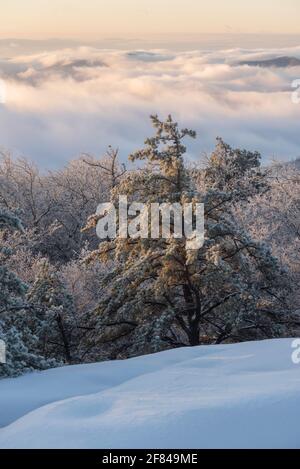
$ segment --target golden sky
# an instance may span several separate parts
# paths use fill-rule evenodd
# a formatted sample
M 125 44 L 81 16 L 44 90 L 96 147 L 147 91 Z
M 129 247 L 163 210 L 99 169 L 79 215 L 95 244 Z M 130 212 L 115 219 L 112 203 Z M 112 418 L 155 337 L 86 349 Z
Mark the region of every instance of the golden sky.
M 300 34 L 300 0 L 149 0 L 13 0 L 0 0 L 0 16 L 1 20 L 0 37 L 33 38 L 44 38 L 53 37 L 64 38 L 69 37 L 91 39 L 124 35 L 142 35 L 182 33 L 186 34 L 209 33 L 281 33 Z

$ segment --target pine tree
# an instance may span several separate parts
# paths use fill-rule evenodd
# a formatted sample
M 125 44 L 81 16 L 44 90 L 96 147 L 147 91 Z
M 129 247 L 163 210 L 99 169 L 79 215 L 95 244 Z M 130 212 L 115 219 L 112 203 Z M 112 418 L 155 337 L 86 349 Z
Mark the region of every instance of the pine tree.
M 1 239 L 9 235 L 12 230 L 24 230 L 18 217 L 0 208 L 0 339 L 4 342 L 6 349 L 6 363 L 0 365 L 0 377 L 13 376 L 35 369 L 45 369 L 54 364 L 54 361 L 48 361 L 42 356 L 37 353 L 37 345 L 38 339 L 32 332 L 29 326 L 29 309 L 25 297 L 28 287 L 25 283 L 20 280 L 14 273 L 9 270 L 6 264 L 8 259 L 11 254 L 10 250 L 1 245 Z
M 5 262 L 11 254 L 10 250 L 5 247 L 4 244 L 0 246 L 0 316 L 10 311 L 19 311 L 22 307 L 22 298 L 26 292 L 27 286 L 22 282 L 18 278 L 14 273 L 10 271 L 5 264 Z M 1 236 L 9 236 L 9 230 L 23 230 L 22 225 L 18 217 L 13 215 L 7 211 L 0 208 L 0 230 Z
M 199 170 L 195 169 L 193 175 L 198 187 L 203 191 L 212 189 L 216 191 L 226 192 L 228 200 L 233 203 L 247 201 L 256 195 L 264 193 L 268 191 L 270 187 L 268 179 L 269 173 L 269 169 L 261 167 L 261 155 L 257 152 L 251 152 L 244 149 L 242 150 L 238 148 L 234 149 L 220 138 L 217 138 L 216 147 L 210 156 L 207 160 L 207 164 L 204 170 Z
M 40 268 L 36 279 L 27 296 L 28 302 L 32 305 L 34 312 L 32 326 L 39 341 L 39 349 L 43 356 L 69 363 L 72 362 L 72 338 L 75 326 L 74 307 L 72 297 L 68 293 L 60 278 L 56 269 L 44 258 L 40 263 Z
M 238 227 L 229 207 L 232 198 L 227 185 L 215 182 L 222 179 L 222 169 L 218 173 L 214 154 L 211 162 L 214 172 L 209 185 L 207 175 L 205 192 L 199 193 L 196 189 L 184 162 L 185 147 L 182 141 L 187 137 L 195 138 L 195 132 L 187 129 L 180 130 L 170 116 L 164 123 L 156 116 L 152 116 L 152 122 L 156 132 L 154 136 L 146 140 L 144 148 L 131 155 L 131 161 L 144 161 L 145 165 L 143 169 L 128 174 L 112 192 L 112 200 L 116 205 L 119 194 L 126 195 L 130 201 L 144 202 L 149 206 L 151 202 L 180 203 L 205 203 L 205 241 L 203 246 L 197 250 L 191 249 L 187 237 L 177 239 L 174 235 L 169 239 L 120 238 L 100 243 L 99 249 L 90 256 L 88 261 L 98 258 L 102 261 L 114 260 L 115 268 L 107 278 L 107 293 L 91 317 L 90 342 L 97 348 L 105 347 L 110 357 L 121 357 L 160 350 L 164 348 L 258 338 L 273 337 L 280 333 L 283 307 L 282 303 L 285 291 L 284 274 L 268 247 L 252 240 L 247 233 Z M 247 172 L 257 167 L 258 155 L 255 154 L 248 165 Z M 237 151 L 227 157 L 235 161 Z M 239 156 L 246 160 L 246 154 L 242 152 Z M 226 166 L 231 167 L 232 162 L 228 161 Z

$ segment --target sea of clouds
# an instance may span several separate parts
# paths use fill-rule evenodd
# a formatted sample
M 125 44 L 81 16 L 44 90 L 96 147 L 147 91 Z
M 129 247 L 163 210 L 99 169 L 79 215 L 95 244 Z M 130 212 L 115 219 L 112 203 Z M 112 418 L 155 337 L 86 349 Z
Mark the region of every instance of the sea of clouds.
M 130 152 L 140 147 L 145 138 L 152 133 L 148 116 L 156 112 L 162 119 L 170 113 L 184 127 L 189 127 L 197 131 L 198 139 L 188 145 L 189 156 L 194 159 L 201 158 L 214 147 L 216 137 L 220 136 L 231 145 L 260 151 L 266 161 L 273 158 L 289 160 L 300 156 L 300 105 L 292 102 L 292 82 L 300 77 L 300 67 L 268 68 L 240 65 L 241 61 L 267 59 L 286 55 L 300 58 L 300 46 L 283 49 L 236 49 L 207 51 L 203 50 L 177 52 L 165 50 L 105 50 L 94 47 L 77 47 L 0 58 L 0 78 L 5 84 L 5 103 L 0 104 L 0 147 L 12 150 L 13 154 L 31 157 L 43 167 L 51 168 L 57 167 L 83 152 L 99 155 L 110 145 L 120 148 L 120 153 L 124 161 Z

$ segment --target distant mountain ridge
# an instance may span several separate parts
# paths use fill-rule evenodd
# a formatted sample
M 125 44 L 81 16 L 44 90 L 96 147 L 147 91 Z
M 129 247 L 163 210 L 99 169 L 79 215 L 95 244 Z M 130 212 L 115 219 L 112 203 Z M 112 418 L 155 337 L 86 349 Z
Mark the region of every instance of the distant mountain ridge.
M 269 68 L 273 67 L 280 68 L 284 68 L 300 66 L 300 59 L 295 57 L 283 56 L 282 57 L 272 58 L 273 59 L 247 61 L 243 61 L 239 62 L 239 65 L 244 65 L 260 67 Z

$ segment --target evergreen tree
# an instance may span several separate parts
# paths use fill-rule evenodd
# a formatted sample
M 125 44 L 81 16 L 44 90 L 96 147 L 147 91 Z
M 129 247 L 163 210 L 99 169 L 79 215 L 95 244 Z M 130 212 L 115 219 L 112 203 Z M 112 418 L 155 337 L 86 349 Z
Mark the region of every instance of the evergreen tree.
M 267 190 L 269 186 L 267 179 L 268 171 L 261 168 L 261 155 L 257 152 L 251 152 L 246 150 L 234 149 L 220 138 L 217 138 L 217 143 L 215 149 L 208 160 L 207 166 L 202 173 L 205 185 L 207 189 L 213 189 L 231 194 L 232 200 L 241 200 L 250 197 L 252 198 L 255 194 L 263 192 Z
M 28 302 L 32 305 L 34 312 L 32 325 L 39 342 L 38 346 L 43 356 L 55 358 L 57 360 L 69 363 L 72 361 L 72 335 L 74 331 L 75 325 L 74 306 L 72 298 L 68 293 L 59 276 L 57 270 L 45 259 L 40 262 L 40 268 L 36 279 L 27 296 Z
M 117 203 L 119 194 L 126 195 L 129 201 L 143 202 L 149 206 L 152 202 L 167 203 L 205 203 L 205 241 L 203 246 L 196 250 L 190 248 L 190 242 L 184 235 L 180 240 L 173 235 L 170 239 L 118 238 L 100 243 L 99 249 L 89 256 L 88 261 L 98 258 L 102 261 L 115 261 L 115 269 L 106 277 L 107 293 L 90 318 L 90 343 L 106 350 L 109 357 L 121 357 L 160 350 L 164 348 L 205 343 L 216 343 L 277 336 L 281 331 L 283 300 L 285 292 L 285 276 L 268 247 L 252 240 L 248 234 L 238 227 L 229 205 L 232 200 L 231 188 L 222 182 L 223 165 L 216 164 L 216 153 L 212 155 L 211 167 L 214 171 L 206 171 L 206 187 L 204 192 L 197 192 L 184 161 L 185 148 L 183 141 L 185 137 L 195 137 L 195 133 L 187 129 L 180 130 L 170 116 L 164 123 L 153 115 L 152 120 L 156 132 L 154 136 L 146 140 L 144 148 L 131 155 L 131 161 L 145 161 L 144 169 L 130 173 L 112 191 L 112 202 Z M 255 153 L 248 163 L 245 152 L 230 151 L 229 147 L 225 147 L 228 168 L 236 165 L 236 161 L 241 159 L 245 162 L 247 172 L 256 172 L 259 157 Z M 240 190 L 242 196 L 245 189 L 243 185 Z M 237 194 L 239 190 L 237 184 L 234 189 Z
M 22 225 L 18 217 L 0 208 L 0 339 L 4 342 L 6 349 L 6 363 L 0 365 L 0 377 L 13 376 L 35 369 L 43 369 L 53 365 L 54 361 L 48 361 L 42 356 L 37 353 L 37 345 L 38 339 L 32 332 L 29 326 L 29 309 L 25 297 L 26 292 L 28 288 L 14 273 L 9 270 L 6 264 L 11 253 L 9 249 L 1 245 L 1 240 L 9 235 L 12 230 L 23 230 Z

